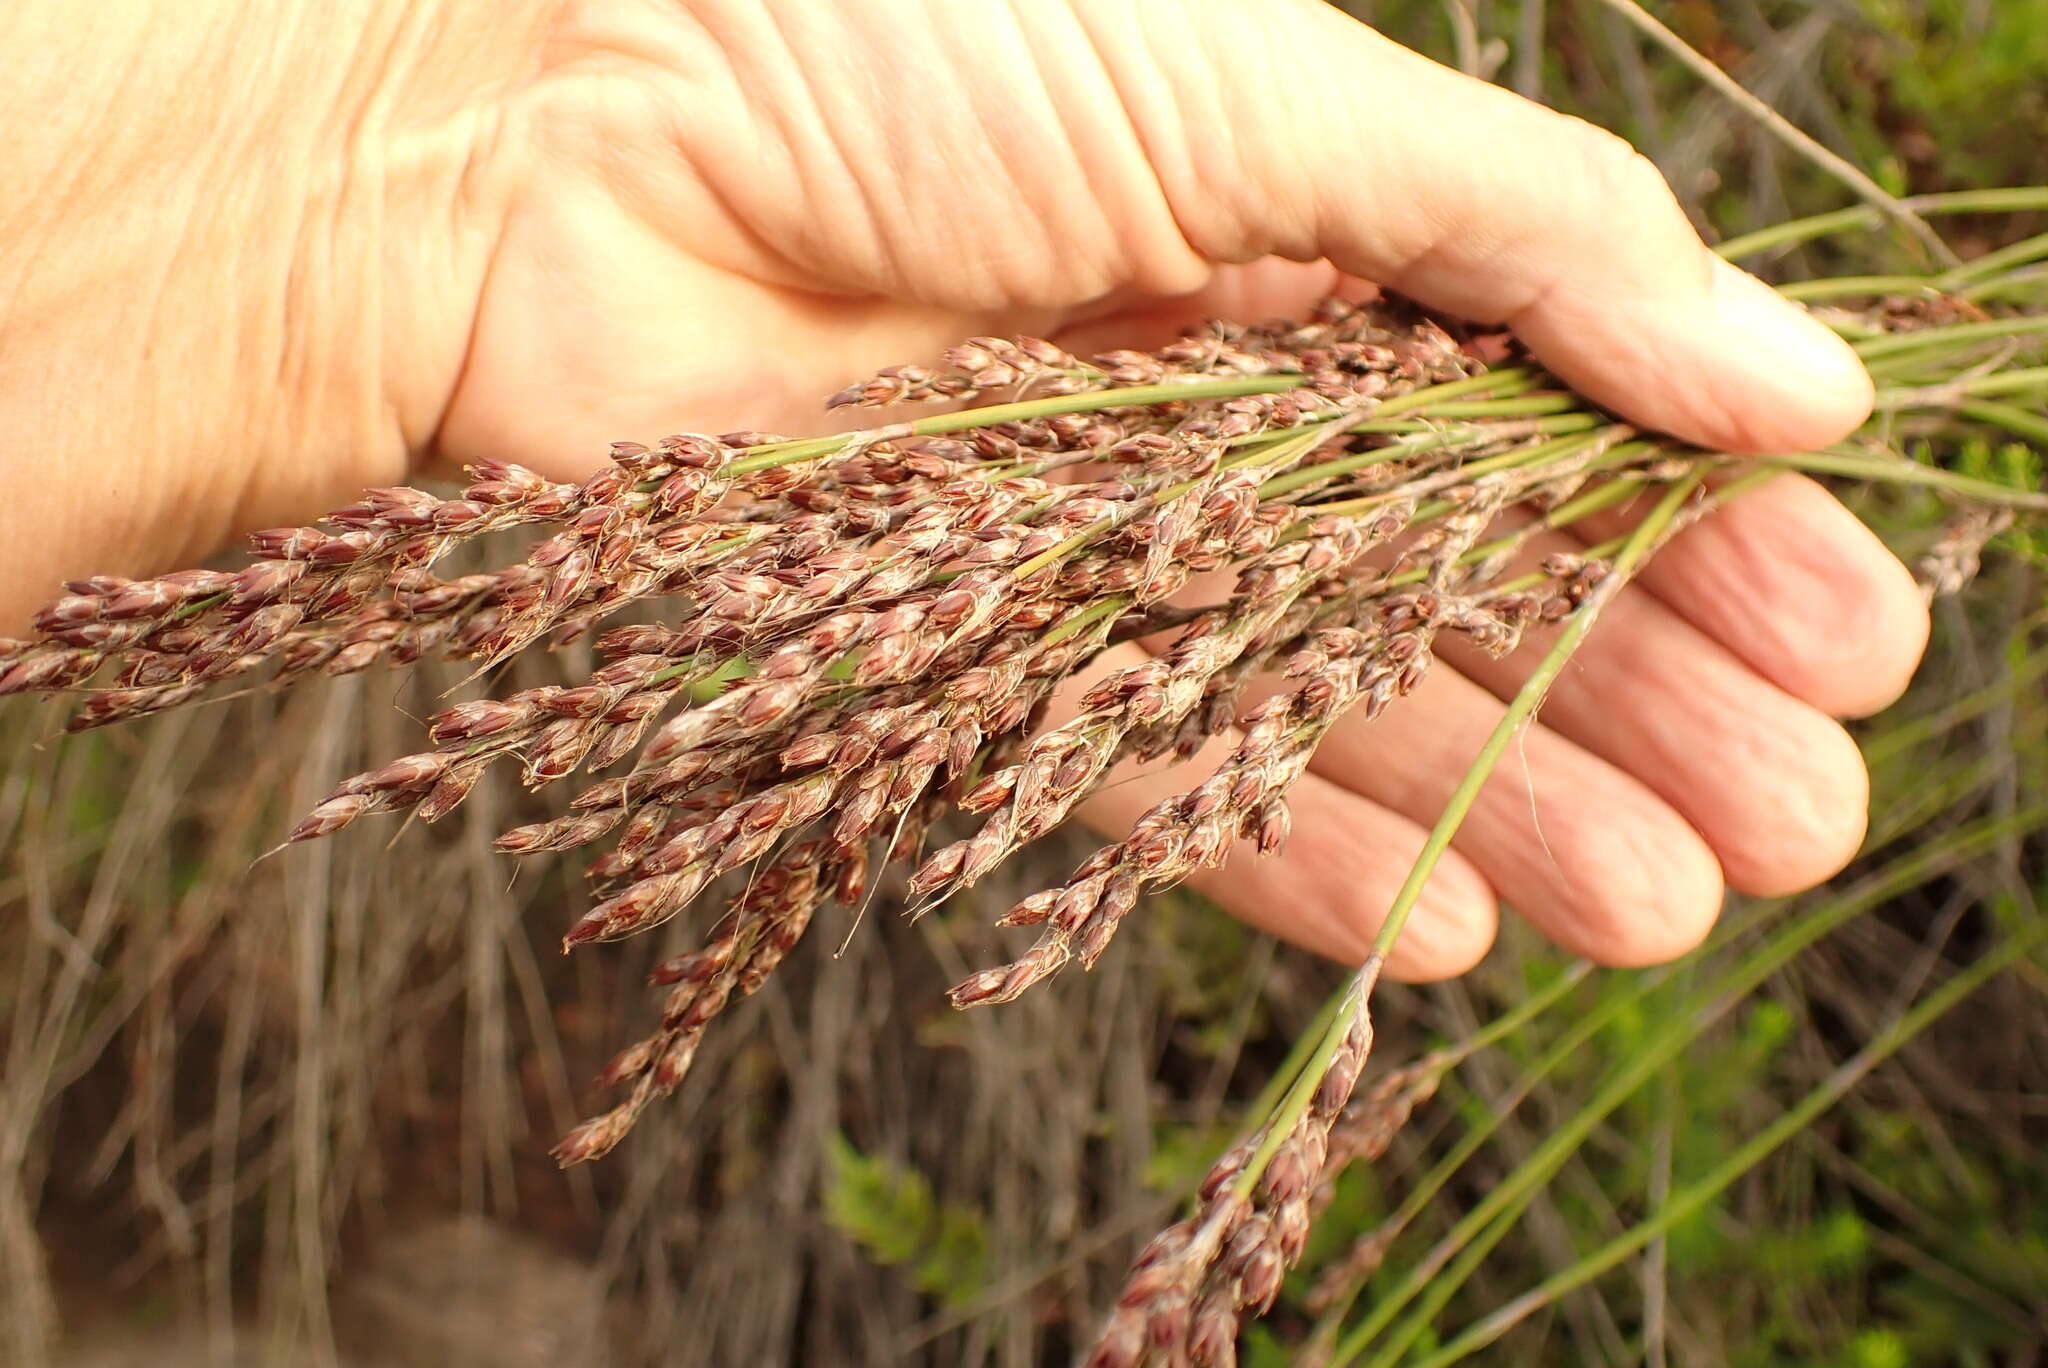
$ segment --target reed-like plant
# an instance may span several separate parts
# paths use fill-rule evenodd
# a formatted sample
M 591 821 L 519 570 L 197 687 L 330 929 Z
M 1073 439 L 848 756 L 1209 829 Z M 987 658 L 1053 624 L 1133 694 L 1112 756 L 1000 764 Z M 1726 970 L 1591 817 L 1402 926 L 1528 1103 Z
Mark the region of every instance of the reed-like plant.
M 1745 463 L 1636 430 L 1593 409 L 1518 354 L 1489 366 L 1466 329 L 1401 302 L 1327 303 L 1301 322 L 1207 325 L 1163 348 L 1078 358 L 1041 339 L 972 338 L 931 366 L 895 366 L 834 396 L 854 411 L 941 401 L 943 411 L 809 440 L 749 432 L 616 444 L 604 469 L 576 485 L 485 462 L 455 494 L 381 488 L 310 526 L 257 532 L 247 566 L 77 581 L 36 617 L 34 639 L 0 643 L 0 694 L 71 692 L 73 730 L 103 726 L 254 688 L 451 656 L 488 670 L 516 654 L 592 638 L 604 663 L 583 680 L 451 705 L 427 721 L 428 747 L 344 781 L 288 833 L 287 844 L 323 837 L 371 816 L 444 817 L 498 765 L 534 788 L 584 776 L 558 818 L 505 831 L 498 846 L 514 856 L 584 852 L 596 902 L 563 933 L 564 950 L 648 931 L 726 889 L 697 949 L 656 966 L 657 1018 L 601 1075 L 622 1097 L 555 1147 L 564 1165 L 600 1157 L 683 1078 L 712 1019 L 775 971 L 826 902 L 861 903 L 878 870 L 901 871 L 915 917 L 989 874 L 1135 762 L 1189 758 L 1237 728 L 1221 759 L 1052 886 L 1015 903 L 1000 924 L 1038 929 L 1030 948 L 952 989 L 957 1007 L 1004 1003 L 1070 965 L 1092 966 L 1144 895 L 1218 863 L 1242 839 L 1275 856 L 1287 842 L 1287 793 L 1340 716 L 1376 716 L 1414 688 L 1449 635 L 1503 655 L 1541 624 L 1560 628 L 1453 796 L 1386 917 L 1375 948 L 1262 1113 L 1208 1175 L 1191 1214 L 1148 1245 L 1094 1351 L 1095 1365 L 1231 1362 L 1241 1320 L 1270 1306 L 1336 1173 L 1376 1153 L 1449 1065 L 1437 1056 L 1367 1081 L 1372 986 L 1411 909 L 1487 775 L 1612 597 L 1671 534 L 1780 468 L 1927 487 L 1955 503 L 1949 530 L 1922 562 L 1932 589 L 1959 587 L 1990 540 L 2048 507 L 2040 490 L 1913 458 L 1906 445 L 1931 420 L 2040 444 L 2048 368 L 2029 364 L 2048 342 L 2047 239 L 1936 276 L 1809 283 L 1798 290 L 1850 339 L 1883 385 L 1873 423 L 1837 448 Z M 1634 502 L 1645 508 L 1632 533 L 1518 570 L 1531 537 Z M 1089 683 L 1068 721 L 1046 726 L 1047 701 L 1112 645 L 1144 637 L 1157 653 Z M 464 543 L 500 532 L 539 534 L 523 558 L 491 572 L 443 576 L 435 568 Z M 2041 207 L 2048 193 L 2012 192 L 1927 205 L 1925 210 Z M 1189 602 L 1191 576 L 1234 571 L 1234 589 Z M 1852 215 L 1781 229 L 1772 242 L 1856 224 Z M 1241 697 L 1265 673 L 1287 686 L 1248 710 Z

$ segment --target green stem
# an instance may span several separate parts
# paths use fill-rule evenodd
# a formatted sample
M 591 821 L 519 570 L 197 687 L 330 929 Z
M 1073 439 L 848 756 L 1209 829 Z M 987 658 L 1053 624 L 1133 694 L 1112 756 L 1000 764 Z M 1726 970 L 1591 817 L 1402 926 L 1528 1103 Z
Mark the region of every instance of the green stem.
M 1583 406 L 1583 400 L 1574 395 L 1559 393 L 1540 393 L 1478 400 L 1448 401 L 1430 404 L 1426 410 L 1430 420 L 1539 416 L 1579 411 Z M 1348 431 L 1359 433 L 1386 431 L 1405 424 L 1399 419 L 1385 420 L 1375 419 L 1353 425 Z
M 1866 276 L 1828 277 L 1788 283 L 1779 287 L 1779 293 L 1791 300 L 1808 301 L 1870 295 L 1900 295 L 1933 291 L 1937 288 L 1929 277 L 1909 275 L 1871 275 Z
M 1283 392 L 1299 388 L 1303 377 L 1297 372 L 1257 376 L 1241 376 L 1145 386 L 1122 387 L 1053 396 L 932 415 L 875 431 L 902 431 L 905 435 L 929 436 L 1068 413 Z M 749 454 L 732 462 L 726 470 L 736 476 L 833 454 L 866 434 L 853 432 L 751 447 Z
M 1609 995 L 1592 1010 L 1574 1019 L 1570 1027 L 1534 1062 L 1518 1070 L 1514 1087 L 1431 1168 L 1375 1232 L 1385 1247 L 1407 1229 L 1535 1089 L 1537 1085 L 1612 1022 L 1670 976 L 1671 965 L 1637 975 L 1631 983 Z M 1326 1316 L 1320 1333 L 1329 1334 L 1347 1318 L 1365 1286 L 1366 1278 L 1355 1282 Z M 1332 1359 L 1332 1368 L 1343 1360 Z
M 1233 1186 L 1241 1197 L 1249 1197 L 1274 1154 L 1303 1118 L 1329 1066 L 1350 1030 L 1354 1015 L 1363 1011 L 1370 991 L 1428 880 L 1509 743 L 1530 718 L 1604 606 L 1671 527 L 1679 511 L 1705 478 L 1697 471 L 1676 483 L 1631 535 L 1613 562 L 1613 570 L 1572 616 L 1511 703 L 1445 805 L 1387 913 L 1368 958 L 1353 979 L 1345 1000 L 1348 1008 L 1335 1016 L 1296 1082 L 1264 1127 L 1264 1138 Z
M 1490 438 L 1484 429 L 1474 429 L 1474 436 L 1448 435 L 1412 439 L 1318 464 L 1310 468 L 1283 473 L 1263 482 L 1259 490 L 1261 499 L 1279 498 L 1307 486 L 1411 455 L 1452 446 L 1477 444 Z M 1477 461 L 1459 470 L 1461 478 L 1474 478 L 1492 471 L 1516 467 L 1573 454 L 1587 446 L 1627 434 L 1630 429 L 1616 425 L 1597 433 L 1572 433 Z M 1358 511 L 1401 497 L 1397 492 L 1386 492 L 1344 502 L 1314 506 L 1320 514 L 1337 510 Z
M 1876 1035 L 1797 1103 L 1700 1179 L 1671 1194 L 1657 1214 L 1509 1302 L 1422 1361 L 1418 1368 L 1442 1368 L 1493 1342 L 1526 1316 L 1609 1270 L 1659 1236 L 1699 1213 L 1733 1182 L 1810 1125 L 1866 1075 L 1974 991 L 2048 939 L 2048 919 L 2037 920 L 1973 962 Z
M 2010 297 L 2022 297 L 2038 305 L 2043 286 L 2048 283 L 2048 268 L 2036 266 L 2027 270 L 2017 271 L 1973 284 L 1958 292 L 1959 297 L 1973 303 L 1982 303 Z
M 2048 394 L 2048 365 L 2007 370 L 1936 384 L 1895 387 L 1877 390 L 1874 402 L 1876 411 L 1899 411 L 1919 408 L 1947 409 L 1961 397 L 1983 397 L 2016 393 Z
M 1434 416 L 1360 423 L 1346 429 L 1350 433 L 1404 437 L 1434 434 L 1450 435 L 1459 439 L 1458 445 L 1503 440 L 1511 436 L 1545 436 L 1585 430 L 1606 421 L 1602 416 L 1581 408 L 1553 416 L 1533 417 L 1524 422 L 1472 423 L 1453 420 L 1449 423 L 1437 421 Z
M 1863 912 L 1998 845 L 2015 833 L 2032 830 L 2048 819 L 2048 809 L 2038 808 L 1960 828 L 1939 844 L 1919 848 L 1782 927 L 1738 965 L 1695 994 L 1639 1052 L 1627 1059 L 1579 1111 L 1562 1122 L 1517 1168 L 1500 1181 L 1439 1241 L 1439 1257 L 1414 1268 L 1345 1339 L 1330 1362 L 1333 1368 L 1355 1361 L 1432 1280 L 1452 1252 L 1463 1248 L 1518 1198 L 1546 1183 L 1602 1121 L 1712 1023 L 1810 945 Z M 1397 1330 L 1374 1363 L 1392 1362 L 1387 1351 L 1398 1352 L 1426 1329 L 1426 1322 L 1411 1320 Z
M 1131 597 L 1126 594 L 1117 594 L 1098 601 L 1054 625 L 1045 633 L 1040 643 L 1043 648 L 1056 645 L 1079 632 L 1106 619 L 1112 620 L 1131 604 Z
M 1350 981 L 1347 976 L 1346 982 L 1329 995 L 1308 1025 L 1295 1039 L 1288 1054 L 1244 1115 L 1258 1117 L 1270 1115 L 1301 1076 L 1319 1042 L 1324 1039 L 1350 995 Z
M 2048 320 L 2038 316 L 2021 316 L 1925 328 L 1851 342 L 1859 356 L 1867 362 L 1950 346 L 1967 346 L 1984 341 L 2048 334 Z
M 1488 403 L 1516 398 L 1533 389 L 1547 376 L 1517 366 L 1422 388 L 1384 401 L 1363 411 L 1359 424 L 1345 430 L 1369 432 L 1394 429 L 1397 415 L 1423 413 L 1417 430 L 1437 430 L 1426 419 L 1440 407 L 1462 402 L 1461 396 L 1477 393 L 1489 394 Z M 1229 439 L 1224 445 L 1232 448 L 1271 441 L 1276 434 L 1270 431 L 1260 431 Z
M 2036 512 L 2048 512 L 2048 495 L 2022 491 L 1907 459 L 1883 459 L 1834 447 L 1826 451 L 1789 454 L 1759 458 L 1763 465 L 1847 477 L 1875 482 L 1918 485 L 1942 490 L 1966 499 Z
M 871 431 L 879 433 L 899 432 L 908 436 L 929 436 L 1068 413 L 1283 392 L 1300 388 L 1303 379 L 1298 371 L 1266 375 L 1211 378 L 1145 386 L 1118 387 L 1045 397 L 933 415 Z M 1489 392 L 1498 397 L 1511 396 L 1536 384 L 1538 377 L 1526 369 L 1511 367 L 1422 388 L 1382 402 L 1373 409 L 1375 416 L 1388 417 L 1430 407 L 1440 401 Z M 868 434 L 849 432 L 823 437 L 764 444 L 753 448 L 726 468 L 735 476 L 832 455 Z
M 2013 267 L 2029 264 L 2048 256 L 2048 234 L 2038 234 L 2017 241 L 1960 265 L 1944 273 L 1934 281 L 1935 288 L 1952 294 Z
M 1423 388 L 1383 401 L 1371 410 L 1375 417 L 1384 418 L 1424 409 L 1433 409 L 1439 402 L 1479 393 L 1490 393 L 1497 397 L 1510 397 L 1534 387 L 1542 378 L 1535 372 L 1523 367 L 1507 367 Z
M 1506 709 L 1448 800 L 1393 901 L 1373 946 L 1376 954 L 1390 954 L 1423 889 L 1497 763 L 1523 725 L 1531 718 L 1589 630 L 1605 603 L 1666 534 L 1684 505 L 1705 478 L 1697 471 L 1675 483 L 1631 535 L 1612 562 L 1611 573 L 1566 624 Z
M 1872 206 L 1858 206 L 1779 224 L 1723 241 L 1715 250 L 1726 259 L 1737 260 L 1776 248 L 1791 246 L 1840 232 L 1877 228 L 1884 222 L 1884 216 Z M 1909 197 L 1898 202 L 1911 211 L 1924 216 L 1975 213 L 2009 213 L 2048 209 L 2048 187 L 2018 187 L 1950 192 Z
M 1969 399 L 1957 405 L 1957 411 L 1966 417 L 1998 427 L 2037 444 L 2048 445 L 2048 419 L 2013 405 L 1984 399 Z
M 1900 295 L 1924 292 L 1957 294 L 2004 271 L 2048 257 L 2048 233 L 2019 241 L 1934 276 L 1896 274 L 1836 277 L 1794 282 L 1778 287 L 1784 297 L 1802 301 L 1866 295 Z

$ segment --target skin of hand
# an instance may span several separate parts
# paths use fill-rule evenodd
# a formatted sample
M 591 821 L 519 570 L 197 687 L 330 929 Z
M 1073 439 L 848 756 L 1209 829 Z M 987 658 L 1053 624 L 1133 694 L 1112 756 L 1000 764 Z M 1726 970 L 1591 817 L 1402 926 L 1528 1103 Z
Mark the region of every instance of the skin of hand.
M 849 378 L 975 333 L 1038 333 L 1080 348 L 1124 343 L 1209 314 L 1267 318 L 1366 280 L 1519 334 L 1556 373 L 1634 422 L 1735 451 L 1800 449 L 1838 439 L 1867 413 L 1870 381 L 1835 337 L 1703 248 L 1653 167 L 1612 136 L 1430 63 L 1313 0 L 585 0 L 365 0 L 348 24 L 246 0 L 110 0 L 94 6 L 15 6 L 0 27 L 0 423 L 12 487 L 0 555 L 0 626 L 16 625 L 67 576 L 189 565 L 244 529 L 306 520 L 372 486 L 495 455 L 565 478 L 591 469 L 613 438 L 764 427 L 799 434 L 832 428 L 818 400 Z M 1905 570 L 1818 485 L 1785 475 L 1689 530 L 1617 602 L 1481 799 L 1402 939 L 1391 971 L 1418 979 L 1466 970 L 1492 942 L 1498 890 L 1560 946 L 1610 964 L 1644 964 L 1680 954 L 1704 936 L 1728 886 L 1777 895 L 1823 880 L 1859 845 L 1868 794 L 1858 750 L 1834 719 L 1878 709 L 1902 690 L 1925 644 L 1926 614 Z M 1356 959 L 1450 789 L 1540 649 L 1497 661 L 1449 650 L 1418 693 L 1377 724 L 1343 723 L 1296 790 L 1294 845 L 1278 860 L 1235 859 L 1201 886 L 1249 921 L 1328 954 Z M 1182 785 L 1170 771 L 1136 776 L 1097 799 L 1090 819 L 1113 827 Z

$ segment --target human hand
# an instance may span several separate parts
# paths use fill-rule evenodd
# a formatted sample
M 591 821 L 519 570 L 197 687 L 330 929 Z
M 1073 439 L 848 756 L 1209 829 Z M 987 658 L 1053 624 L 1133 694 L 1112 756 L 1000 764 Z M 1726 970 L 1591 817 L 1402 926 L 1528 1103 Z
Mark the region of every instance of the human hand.
M 136 57 L 22 85 L 73 157 L 11 146 L 29 194 L 0 223 L 0 414 L 14 435 L 22 497 L 1 578 L 17 619 L 64 574 L 186 561 L 241 527 L 302 520 L 370 485 L 489 454 L 564 476 L 588 468 L 614 437 L 766 426 L 794 433 L 829 426 L 816 401 L 848 377 L 975 333 L 1034 332 L 1071 345 L 1110 344 L 1210 313 L 1263 318 L 1368 280 L 1470 318 L 1507 324 L 1567 381 L 1636 422 L 1730 450 L 1789 449 L 1832 441 L 1864 416 L 1870 384 L 1834 337 L 1704 250 L 1651 167 L 1612 137 L 1425 62 L 1312 0 L 1263 5 L 1036 0 L 1029 5 L 618 0 L 574 4 L 385 6 L 351 45 L 250 20 L 229 0 L 200 11 L 132 2 Z M 1853 743 L 1830 718 L 1879 707 L 1901 688 L 1925 641 L 1925 614 L 1902 567 L 1817 485 L 1784 476 L 1687 533 L 1614 605 L 1513 760 L 1488 787 L 1406 933 L 1391 970 L 1412 978 L 1460 972 L 1491 942 L 1497 889 L 1562 946 L 1614 964 L 1666 959 L 1704 934 L 1726 881 L 1751 892 L 1787 892 L 1831 874 L 1861 839 L 1866 783 Z M 1449 653 L 1418 694 L 1380 723 L 1342 725 L 1295 793 L 1295 846 L 1282 861 L 1235 860 L 1205 887 L 1248 920 L 1328 953 L 1357 957 L 1440 805 L 1530 663 Z M 1091 812 L 1114 825 L 1178 785 L 1169 772 L 1116 787 Z

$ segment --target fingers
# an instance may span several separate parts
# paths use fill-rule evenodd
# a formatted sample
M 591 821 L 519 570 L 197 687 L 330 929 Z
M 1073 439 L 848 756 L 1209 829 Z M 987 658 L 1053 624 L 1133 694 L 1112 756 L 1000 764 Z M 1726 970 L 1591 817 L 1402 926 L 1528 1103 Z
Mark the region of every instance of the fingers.
M 1859 752 L 1849 735 L 1826 715 L 1787 693 L 1648 593 L 1633 587 L 1613 600 L 1553 689 L 1541 715 L 1546 725 L 1645 782 L 1699 831 L 1716 854 L 1729 883 L 1750 894 L 1773 895 L 1804 889 L 1832 875 L 1856 852 L 1865 828 L 1869 782 Z M 1517 690 L 1545 646 L 1533 637 L 1517 653 L 1497 661 L 1454 642 L 1442 648 L 1445 659 L 1502 698 Z M 1562 537 L 1542 537 L 1531 546 L 1533 556 L 1577 545 Z
M 1654 166 L 1616 137 L 1415 56 L 1316 0 L 1254 6 L 1214 0 L 1191 18 L 1186 6 L 1078 6 L 1110 68 L 1175 217 L 1191 246 L 1212 260 L 1241 261 L 1271 252 L 1303 260 L 1325 257 L 1346 270 L 1472 320 L 1507 323 L 1568 383 L 1637 422 L 1728 450 L 1781 450 L 1825 444 L 1849 432 L 1869 411 L 1871 384 L 1846 344 L 1756 280 L 1718 261 L 1700 241 Z
M 1708 515 L 1652 558 L 1638 583 L 1778 687 L 1833 717 L 1863 716 L 1880 710 L 1904 692 L 1926 646 L 1930 626 L 1926 605 L 1910 572 L 1859 519 L 1816 482 L 1785 472 Z M 1587 541 L 1623 533 L 1641 513 L 1625 507 L 1599 515 L 1574 529 Z
M 1638 966 L 1672 959 L 1699 944 L 1717 918 L 1723 895 L 1719 863 L 1701 836 L 1646 784 L 1539 724 L 1529 728 L 1495 770 L 1460 828 L 1455 847 L 1508 902 L 1561 948 L 1612 966 Z M 1420 824 L 1433 824 L 1504 710 L 1494 695 L 1440 663 L 1413 694 L 1371 724 L 1355 715 L 1339 723 L 1315 757 L 1313 773 Z
M 1192 885 L 1250 924 L 1312 950 L 1351 964 L 1362 959 L 1426 837 L 1426 827 L 1310 772 L 1296 782 L 1289 795 L 1293 833 L 1282 855 L 1262 858 L 1249 843 L 1238 843 L 1225 866 L 1198 874 Z M 1452 851 L 1442 859 L 1389 959 L 1388 973 L 1409 982 L 1449 977 L 1473 967 L 1491 944 L 1498 924 L 1495 897 L 1486 881 L 1466 858 Z M 1125 767 L 1082 810 L 1083 819 L 1104 833 L 1118 838 L 1152 805 L 1197 783 L 1235 745 L 1235 732 L 1215 740 L 1186 766 Z M 1135 646 L 1112 651 L 1096 670 L 1128 665 L 1140 657 Z

